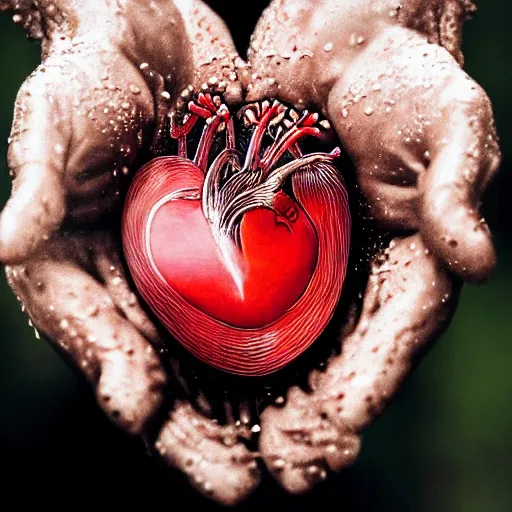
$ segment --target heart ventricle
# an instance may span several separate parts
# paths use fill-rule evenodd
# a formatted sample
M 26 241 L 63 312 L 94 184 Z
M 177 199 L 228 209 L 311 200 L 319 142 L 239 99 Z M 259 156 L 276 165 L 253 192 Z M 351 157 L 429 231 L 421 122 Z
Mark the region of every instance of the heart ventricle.
M 317 256 L 317 241 L 315 231 L 306 214 L 301 209 L 292 222 L 282 221 L 276 212 L 263 208 L 254 209 L 244 215 L 240 226 L 241 245 L 220 248 L 202 212 L 200 199 L 170 199 L 157 209 L 150 225 L 149 247 L 156 267 L 169 286 L 179 293 L 181 297 L 199 310 L 225 323 L 242 328 L 260 328 L 273 322 L 294 304 L 307 287 L 315 268 Z

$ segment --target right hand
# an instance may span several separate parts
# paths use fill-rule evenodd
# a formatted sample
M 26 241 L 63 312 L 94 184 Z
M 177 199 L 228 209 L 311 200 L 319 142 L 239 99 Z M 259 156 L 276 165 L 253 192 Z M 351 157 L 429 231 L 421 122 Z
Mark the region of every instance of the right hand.
M 241 90 L 234 63 L 238 55 L 223 23 L 201 1 L 185 2 L 128 0 L 124 2 L 91 2 L 87 0 L 64 0 L 40 3 L 40 17 L 29 11 L 18 11 L 17 19 L 23 21 L 30 36 L 38 35 L 37 19 L 44 19 L 42 36 L 43 62 L 23 85 L 17 97 L 8 157 L 9 169 L 14 179 L 12 195 L 0 217 L 0 261 L 5 264 L 9 283 L 24 305 L 34 325 L 70 357 L 95 388 L 99 404 L 113 420 L 130 433 L 141 434 L 160 408 L 167 379 L 156 352 L 160 341 L 158 332 L 140 305 L 124 273 L 119 228 L 122 200 L 131 175 L 139 164 L 141 149 L 149 158 L 160 145 L 166 113 L 188 84 L 197 89 L 212 76 L 226 82 L 225 101 L 240 102 Z M 222 438 L 223 428 L 182 404 L 176 404 L 172 417 L 163 425 L 158 450 L 169 463 L 186 470 L 190 458 L 202 461 L 196 473 L 216 474 L 219 479 L 208 492 L 213 492 L 220 501 L 230 502 L 252 489 L 257 481 L 244 445 L 216 448 L 208 436 Z M 177 443 L 174 436 L 185 430 L 194 444 Z M 10 7 L 10 2 L 0 2 L 0 11 Z

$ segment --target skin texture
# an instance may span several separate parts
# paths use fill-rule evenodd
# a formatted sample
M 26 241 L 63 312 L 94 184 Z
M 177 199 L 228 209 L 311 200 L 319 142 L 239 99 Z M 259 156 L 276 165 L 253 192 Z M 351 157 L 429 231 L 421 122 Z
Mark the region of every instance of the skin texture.
M 142 149 L 156 155 L 163 145 L 162 128 L 165 112 L 188 84 L 198 87 L 212 76 L 226 83 L 226 100 L 231 103 L 273 96 L 298 106 L 316 107 L 330 119 L 355 165 L 357 182 L 367 201 L 366 214 L 397 237 L 375 260 L 361 309 L 354 308 L 353 322 L 344 328 L 341 355 L 331 358 L 324 372 L 311 372 L 309 393 L 292 387 L 282 405 L 268 407 L 261 416 L 260 454 L 268 469 L 287 490 L 299 493 L 355 460 L 361 431 L 373 422 L 404 381 L 417 357 L 445 328 L 455 308 L 462 279 L 481 283 L 496 264 L 490 234 L 478 214 L 479 198 L 501 161 L 489 101 L 483 90 L 462 71 L 460 45 L 462 22 L 472 10 L 471 2 L 454 0 L 275 0 L 264 13 L 252 38 L 248 70 L 237 56 L 225 25 L 200 2 L 85 1 L 0 1 L 0 10 L 15 9 L 15 18 L 33 38 L 42 39 L 43 63 L 21 88 L 16 104 L 8 158 L 14 180 L 12 197 L 0 216 L 0 260 L 5 264 L 9 282 L 35 325 L 71 358 L 95 387 L 100 406 L 127 431 L 138 434 L 159 417 L 167 379 L 172 389 L 175 378 L 164 371 L 157 354 L 163 342 L 126 281 L 121 260 L 118 233 L 105 222 L 120 206 L 120 196 Z M 167 463 L 184 471 L 199 490 L 224 504 L 234 504 L 248 495 L 260 482 L 255 457 L 240 441 L 249 434 L 232 419 L 222 426 L 184 401 L 177 401 L 160 426 L 155 448 Z
M 241 86 L 234 75 L 234 47 L 223 23 L 200 2 L 153 2 L 151 9 L 146 2 L 75 2 L 51 2 L 61 14 L 51 13 L 60 21 L 38 29 L 34 19 L 47 20 L 46 2 L 40 2 L 40 16 L 33 15 L 31 2 L 24 2 L 20 15 L 35 24 L 25 27 L 30 35 L 43 38 L 43 63 L 27 80 L 17 96 L 8 157 L 9 168 L 14 178 L 13 195 L 0 216 L 0 259 L 6 266 L 9 283 L 24 306 L 33 323 L 69 357 L 95 387 L 98 402 L 107 414 L 129 433 L 140 434 L 159 411 L 167 378 L 156 353 L 162 341 L 128 284 L 121 262 L 119 229 L 104 232 L 110 216 L 121 209 L 120 193 L 126 186 L 141 148 L 159 148 L 162 122 L 173 99 L 190 84 L 198 89 L 208 77 L 227 78 L 227 96 L 233 101 L 241 101 Z M 224 428 L 204 418 L 200 425 L 190 420 L 179 422 L 181 406 L 176 405 L 172 416 L 163 423 L 158 449 L 167 462 L 184 470 L 232 473 L 233 486 L 211 488 L 194 477 L 192 482 L 204 492 L 227 504 L 246 496 L 258 482 L 246 448 L 235 441 L 229 449 L 222 443 Z M 184 431 L 192 439 L 203 436 L 206 430 L 212 438 L 208 451 L 193 443 L 187 450 L 172 441 Z M 101 19 L 99 27 L 90 28 L 89 19 Z M 198 466 L 188 464 L 192 454 Z M 164 53 L 179 47 L 180 52 Z
M 314 392 L 309 395 L 293 389 L 283 410 L 269 408 L 262 416 L 261 452 L 270 469 L 274 460 L 285 460 L 274 467 L 274 474 L 289 491 L 303 491 L 328 468 L 336 470 L 351 463 L 357 454 L 358 434 L 375 419 L 408 374 L 415 354 L 438 336 L 453 310 L 458 294 L 457 278 L 481 283 L 495 266 L 495 253 L 487 226 L 477 213 L 481 194 L 498 168 L 500 156 L 490 103 L 484 91 L 461 70 L 460 36 L 463 19 L 473 9 L 469 3 L 454 1 L 347 0 L 341 1 L 274 0 L 262 16 L 253 36 L 249 58 L 253 73 L 246 87 L 252 100 L 270 91 L 295 104 L 313 104 L 330 118 L 355 165 L 357 181 L 367 201 L 368 215 L 393 232 L 419 232 L 392 244 L 386 263 L 375 262 L 360 316 L 354 331 L 343 342 L 342 354 L 330 362 L 326 374 L 311 377 Z

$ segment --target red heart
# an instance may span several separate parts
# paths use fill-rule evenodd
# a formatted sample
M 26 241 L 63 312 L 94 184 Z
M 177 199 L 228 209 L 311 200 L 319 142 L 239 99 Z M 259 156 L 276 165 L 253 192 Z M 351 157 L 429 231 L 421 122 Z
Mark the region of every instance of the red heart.
M 257 174 L 250 166 L 239 171 L 237 176 L 266 176 L 270 182 L 271 195 L 272 205 L 259 198 L 261 190 L 254 192 L 259 200 L 240 215 L 238 245 L 230 238 L 220 238 L 203 203 L 204 168 L 181 156 L 160 157 L 150 162 L 136 174 L 127 196 L 122 225 L 123 242 L 126 259 L 139 292 L 171 334 L 193 354 L 204 362 L 228 372 L 245 375 L 264 375 L 283 367 L 303 352 L 320 335 L 332 316 L 340 295 L 345 275 L 349 251 L 350 219 L 346 190 L 338 170 L 330 163 L 335 156 L 317 153 L 300 159 L 304 167 L 290 177 L 292 193 L 286 194 L 272 181 L 285 167 L 278 168 L 277 173 Z M 302 131 L 313 132 L 307 117 Z M 212 135 L 217 128 L 210 122 Z
M 262 208 L 255 209 L 244 215 L 241 225 L 241 252 L 233 248 L 231 262 L 221 251 L 203 214 L 200 199 L 166 199 L 176 192 L 176 183 L 165 180 L 161 186 L 165 198 L 154 207 L 150 227 L 150 250 L 156 268 L 171 288 L 175 290 L 190 304 L 214 318 L 236 327 L 247 328 L 260 328 L 276 320 L 295 303 L 310 281 L 317 260 L 317 243 L 315 231 L 305 213 L 296 206 L 296 217 L 289 227 L 272 211 Z M 174 165 L 198 178 L 189 184 L 198 183 L 197 194 L 201 190 L 204 174 L 197 166 L 190 161 L 179 157 L 170 157 L 153 162 L 149 171 L 154 177 L 159 171 L 166 175 Z M 293 208 L 295 203 L 289 198 Z

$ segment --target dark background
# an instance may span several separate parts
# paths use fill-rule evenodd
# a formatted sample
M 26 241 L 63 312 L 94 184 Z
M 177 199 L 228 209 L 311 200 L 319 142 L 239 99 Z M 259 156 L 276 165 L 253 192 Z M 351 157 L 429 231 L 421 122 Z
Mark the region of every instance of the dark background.
M 466 26 L 464 45 L 467 71 L 486 89 L 494 105 L 504 156 L 502 169 L 484 197 L 484 212 L 494 233 L 501 265 L 485 286 L 464 288 L 459 310 L 449 330 L 420 366 L 386 414 L 365 433 L 361 456 L 355 466 L 330 481 L 314 493 L 301 498 L 290 498 L 270 482 L 243 509 L 273 508 L 270 502 L 296 510 L 335 503 L 338 510 L 351 511 L 508 512 L 512 510 L 512 226 L 510 206 L 512 153 L 512 111 L 510 66 L 512 51 L 512 4 L 505 0 L 480 0 L 478 17 Z M 44 340 L 37 340 L 4 278 L 0 277 L 0 508 L 4 510 L 23 509 L 29 505 L 51 510 L 79 510 L 90 507 L 135 510 L 166 509 L 179 510 L 195 506 L 214 511 L 217 507 L 198 496 L 176 472 L 163 469 L 146 454 L 143 443 L 124 434 L 102 415 L 87 384 L 59 358 Z M 0 203 L 4 204 L 11 188 L 5 158 L 15 93 L 25 78 L 39 63 L 39 46 L 26 41 L 23 32 L 13 24 L 8 14 L 1 14 L 0 25 Z M 226 18 L 242 52 L 264 2 L 210 1 Z

